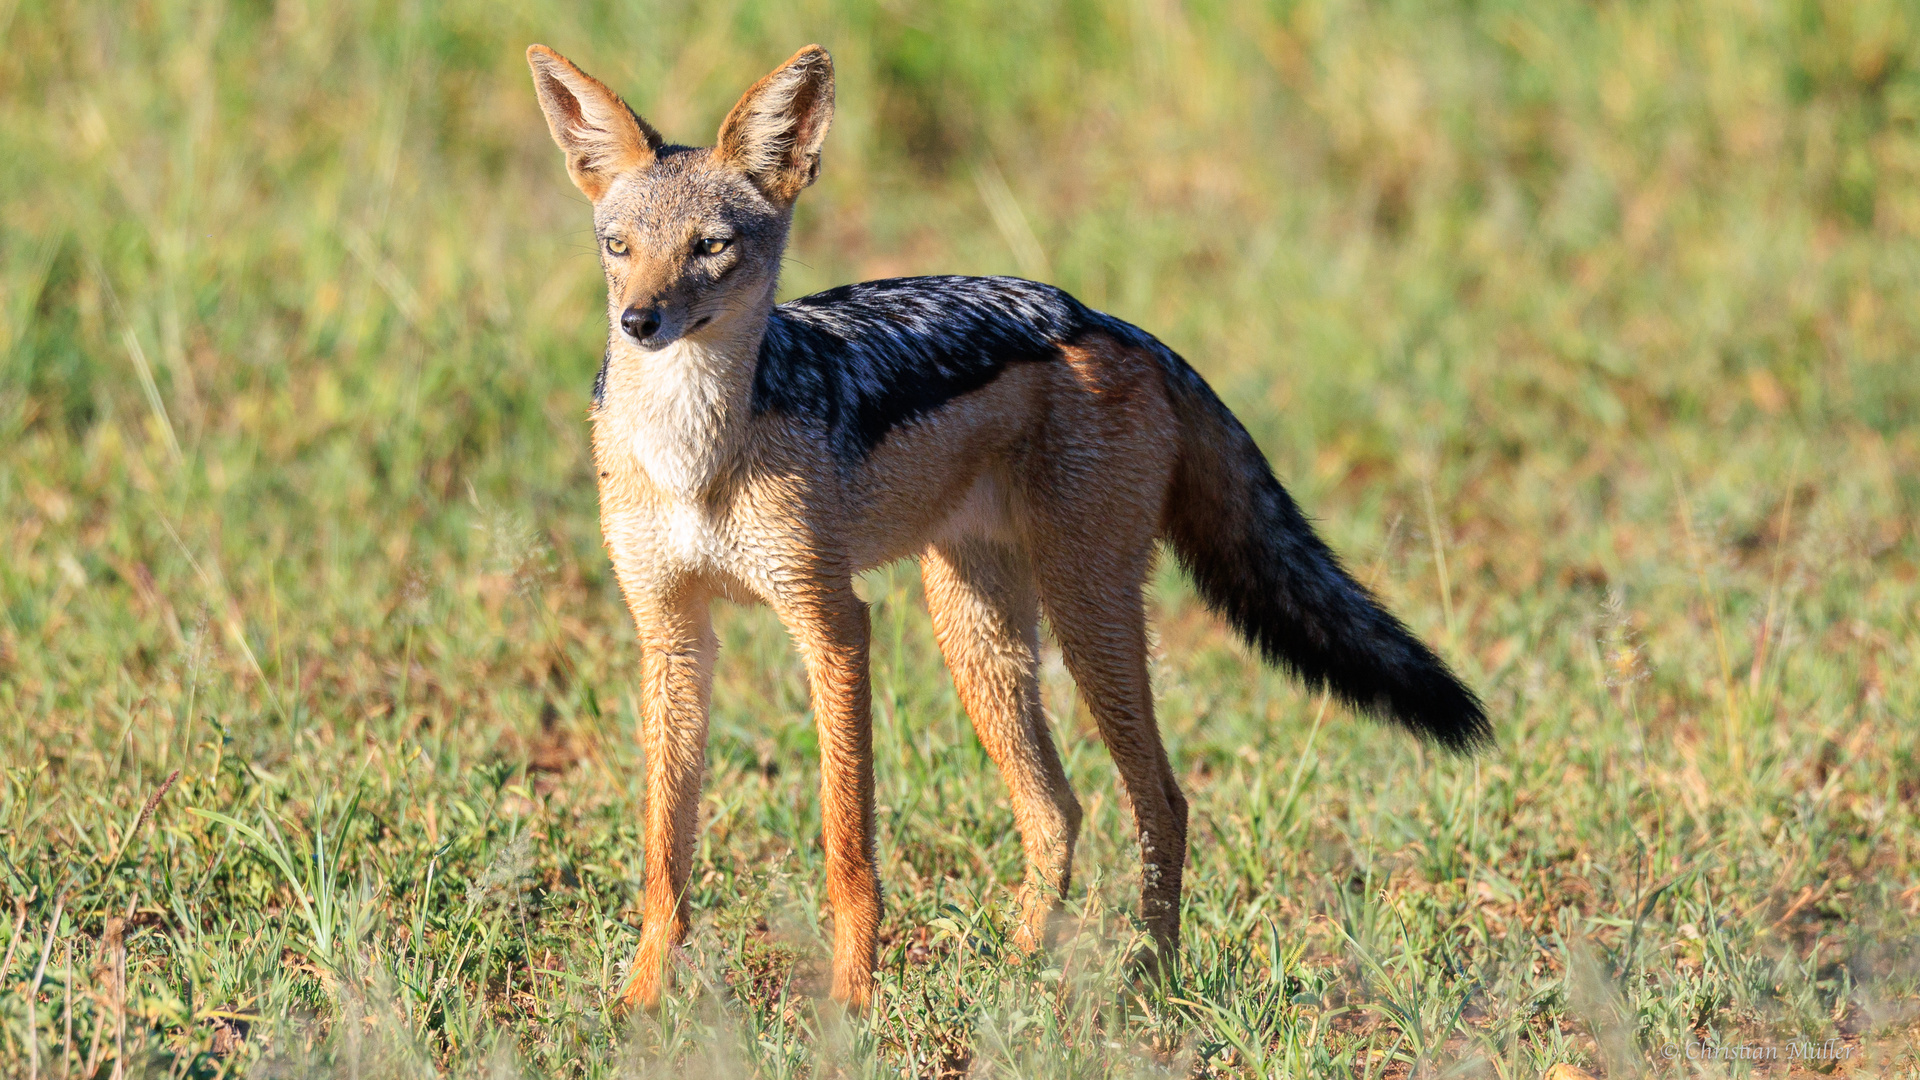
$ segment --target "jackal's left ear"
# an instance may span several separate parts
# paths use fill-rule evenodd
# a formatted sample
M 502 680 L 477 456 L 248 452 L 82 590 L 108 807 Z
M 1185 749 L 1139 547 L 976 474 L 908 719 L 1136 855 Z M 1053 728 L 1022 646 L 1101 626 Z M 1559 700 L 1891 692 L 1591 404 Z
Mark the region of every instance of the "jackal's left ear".
M 747 91 L 722 123 L 715 153 L 719 160 L 742 170 L 771 198 L 782 203 L 791 202 L 818 174 L 821 148 L 830 126 L 834 104 L 834 81 L 831 57 L 819 45 L 808 45 Z
M 661 136 L 607 87 L 546 46 L 530 45 L 527 55 L 539 101 L 553 137 L 565 155 L 570 176 L 583 193 L 596 203 L 619 174 L 652 165 L 663 142 Z

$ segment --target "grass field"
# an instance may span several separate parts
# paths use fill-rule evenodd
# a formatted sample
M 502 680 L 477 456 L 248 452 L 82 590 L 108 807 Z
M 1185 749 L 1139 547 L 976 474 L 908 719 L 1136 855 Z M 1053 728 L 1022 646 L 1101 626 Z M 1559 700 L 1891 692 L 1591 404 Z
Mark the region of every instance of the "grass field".
M 1920 9 L 1899 0 L 1626 2 L 758 2 L 592 4 L 0 0 L 0 1059 L 4 1076 L 1449 1076 L 1532 1077 L 1563 1061 L 1598 1075 L 1915 1075 L 1920 1049 Z M 642 794 L 632 633 L 598 539 L 584 412 L 605 329 L 589 217 L 544 129 L 520 54 L 542 40 L 610 82 L 673 139 L 703 142 L 751 79 L 814 39 L 836 55 L 840 104 L 820 183 L 802 198 L 782 295 L 904 272 L 1010 272 L 1045 278 L 1162 336 L 1214 382 L 1337 549 L 1487 696 L 1499 745 L 1472 760 L 1442 757 L 1260 669 L 1167 567 L 1155 595 L 1161 723 L 1194 809 L 1184 966 L 1164 987 L 1126 977 L 1139 860 L 1116 776 L 1054 653 L 1045 691 L 1086 815 L 1068 945 L 1030 960 L 1005 948 L 1020 856 L 1004 791 L 955 701 L 907 565 L 871 575 L 884 924 L 880 1006 L 850 1019 L 822 1000 L 826 932 L 813 737 L 798 658 L 766 612 L 727 609 L 687 967 L 661 1015 L 621 1021 L 607 1003 L 637 936 Z M 1844 1056 L 1793 1063 L 1795 1040 Z

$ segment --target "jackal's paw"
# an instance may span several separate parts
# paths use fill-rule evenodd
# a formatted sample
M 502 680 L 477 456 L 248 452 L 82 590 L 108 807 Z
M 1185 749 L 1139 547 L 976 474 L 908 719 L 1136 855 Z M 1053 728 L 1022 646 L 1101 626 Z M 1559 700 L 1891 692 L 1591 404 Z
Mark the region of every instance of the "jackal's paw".
M 869 965 L 835 965 L 830 991 L 831 997 L 855 1014 L 864 1013 L 872 1003 L 875 983 L 873 971 Z
M 1029 884 L 1023 888 L 1020 900 L 1020 918 L 1011 935 L 1011 944 L 1024 955 L 1051 949 L 1061 941 L 1068 920 L 1057 891 L 1050 886 Z
M 614 1006 L 615 1015 L 627 1015 L 637 1009 L 649 1012 L 657 1011 L 669 982 L 669 969 L 673 966 L 691 967 L 691 960 L 681 946 L 676 944 L 662 948 L 643 942 L 637 951 L 630 968 L 628 979 Z
M 1152 938 L 1139 947 L 1129 958 L 1128 967 L 1130 981 L 1142 989 L 1158 984 L 1167 984 L 1174 976 L 1178 966 L 1178 941 L 1170 942 L 1162 938 Z

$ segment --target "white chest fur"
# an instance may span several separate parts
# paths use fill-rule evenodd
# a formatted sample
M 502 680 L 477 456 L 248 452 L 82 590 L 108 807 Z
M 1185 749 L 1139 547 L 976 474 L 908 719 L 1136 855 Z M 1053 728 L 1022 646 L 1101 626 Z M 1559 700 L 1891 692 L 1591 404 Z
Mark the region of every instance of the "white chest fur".
M 683 340 L 656 351 L 630 349 L 614 361 L 622 366 L 616 380 L 610 372 L 609 396 L 603 407 L 620 427 L 635 460 L 652 483 L 681 502 L 697 505 L 727 468 L 738 449 L 743 399 L 739 366 L 729 350 Z
M 605 395 L 593 419 L 603 468 L 640 474 L 655 496 L 603 506 L 610 539 L 617 533 L 631 575 L 673 574 L 691 571 L 715 571 L 728 581 L 753 582 L 756 560 L 746 557 L 724 493 L 745 444 L 752 370 L 751 358 L 756 344 L 681 341 L 651 352 L 617 341 L 609 365 Z
M 677 499 L 668 506 L 658 526 L 658 538 L 663 553 L 671 563 L 704 568 L 721 568 L 731 563 L 731 546 L 712 515 L 702 505 Z

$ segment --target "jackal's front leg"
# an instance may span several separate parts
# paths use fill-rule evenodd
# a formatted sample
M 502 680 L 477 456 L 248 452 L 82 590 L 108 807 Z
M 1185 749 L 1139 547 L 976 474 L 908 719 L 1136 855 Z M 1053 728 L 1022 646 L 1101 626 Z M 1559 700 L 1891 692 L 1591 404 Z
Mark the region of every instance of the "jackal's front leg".
M 645 902 L 641 942 L 634 957 L 620 1002 L 626 1007 L 657 1008 L 664 988 L 668 953 L 684 939 L 688 928 L 686 891 L 696 839 L 699 797 L 704 777 L 713 663 L 716 647 L 706 597 L 688 598 L 652 607 L 634 606 L 642 646 L 643 740 L 647 778 L 645 817 Z
M 864 1008 L 871 999 L 881 907 L 874 834 L 874 783 L 869 677 L 869 618 L 866 606 L 854 593 L 849 579 L 783 606 L 781 614 L 800 647 L 807 665 L 821 753 L 821 805 L 829 896 L 835 923 L 831 996 L 855 1008 Z

